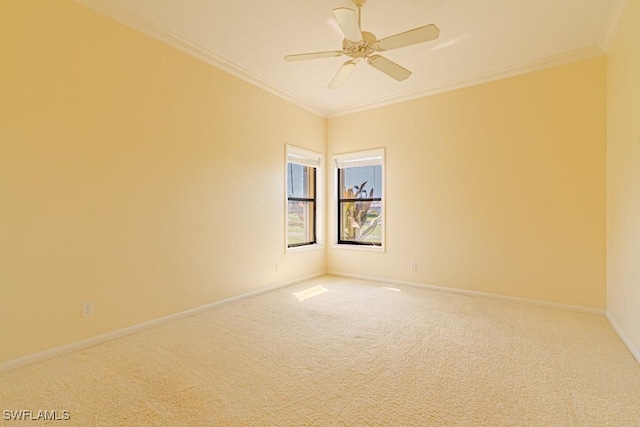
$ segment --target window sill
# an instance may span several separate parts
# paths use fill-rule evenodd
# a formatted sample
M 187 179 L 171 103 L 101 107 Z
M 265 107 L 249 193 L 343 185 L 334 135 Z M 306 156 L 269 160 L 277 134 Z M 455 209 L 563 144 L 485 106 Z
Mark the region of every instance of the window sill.
M 385 253 L 385 247 L 383 246 L 356 245 L 344 244 L 333 244 L 332 247 L 334 249 L 340 249 L 360 251 L 368 252 L 381 253 Z
M 290 247 L 286 247 L 286 253 L 290 253 L 303 252 L 319 250 L 324 249 L 324 245 L 319 243 L 315 243 L 317 244 L 311 244 L 302 246 Z

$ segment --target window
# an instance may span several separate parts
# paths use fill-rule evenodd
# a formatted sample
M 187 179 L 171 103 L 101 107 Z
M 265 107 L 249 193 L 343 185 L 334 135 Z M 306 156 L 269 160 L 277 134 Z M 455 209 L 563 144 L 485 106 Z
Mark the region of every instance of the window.
M 382 149 L 337 156 L 335 157 L 337 190 L 337 218 L 338 244 L 382 247 L 384 238 L 384 218 L 383 214 L 384 180 L 383 170 L 384 151 Z
M 318 216 L 319 218 L 318 198 L 321 179 L 320 168 L 322 158 L 320 154 L 301 149 L 291 146 L 287 146 L 286 181 L 287 196 L 286 219 L 286 238 L 287 248 L 293 248 L 318 244 L 319 226 Z

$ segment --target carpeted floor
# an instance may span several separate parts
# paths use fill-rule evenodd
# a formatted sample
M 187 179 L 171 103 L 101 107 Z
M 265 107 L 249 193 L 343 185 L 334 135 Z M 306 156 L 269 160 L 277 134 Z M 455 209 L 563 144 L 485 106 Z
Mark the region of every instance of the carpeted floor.
M 327 277 L 223 305 L 207 312 L 28 367 L 0 374 L 0 410 L 68 410 L 70 421 L 43 421 L 42 425 L 211 426 L 421 426 L 437 425 L 490 426 L 526 425 L 537 426 L 640 426 L 640 367 L 603 317 L 502 301 L 337 278 Z M 26 425 L 0 417 L 0 424 Z

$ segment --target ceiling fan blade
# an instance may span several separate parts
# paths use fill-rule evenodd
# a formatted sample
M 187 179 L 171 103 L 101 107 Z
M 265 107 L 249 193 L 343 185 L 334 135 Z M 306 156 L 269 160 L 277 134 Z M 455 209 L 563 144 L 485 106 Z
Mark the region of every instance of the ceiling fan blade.
M 341 87 L 345 83 L 352 71 L 355 67 L 356 63 L 354 60 L 350 60 L 345 62 L 334 77 L 328 86 L 329 89 L 337 89 Z
M 421 27 L 391 36 L 379 40 L 377 47 L 377 50 L 382 51 L 386 51 L 412 45 L 429 41 L 439 38 L 439 28 L 433 24 Z
M 398 81 L 402 81 L 407 79 L 412 73 L 408 70 L 392 61 L 391 61 L 386 58 L 379 55 L 373 55 L 368 59 L 368 63 L 373 67 L 386 74 L 394 79 Z
M 359 42 L 363 41 L 362 34 L 359 25 L 357 16 L 354 10 L 347 8 L 335 8 L 333 13 L 346 39 L 353 42 Z
M 324 52 L 318 52 L 310 53 L 294 54 L 285 56 L 284 59 L 285 61 L 290 62 L 304 60 L 316 59 L 321 58 L 336 57 L 344 55 L 344 51 L 328 51 Z

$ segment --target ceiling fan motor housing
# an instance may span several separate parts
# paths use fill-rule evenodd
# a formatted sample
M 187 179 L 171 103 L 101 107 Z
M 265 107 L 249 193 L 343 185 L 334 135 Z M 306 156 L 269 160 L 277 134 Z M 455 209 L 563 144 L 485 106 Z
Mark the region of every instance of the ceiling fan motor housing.
M 376 46 L 378 41 L 375 35 L 369 32 L 362 31 L 362 36 L 363 40 L 359 42 L 352 42 L 346 39 L 347 38 L 343 39 L 343 51 L 349 56 L 356 58 L 365 58 L 370 56 L 376 52 Z

